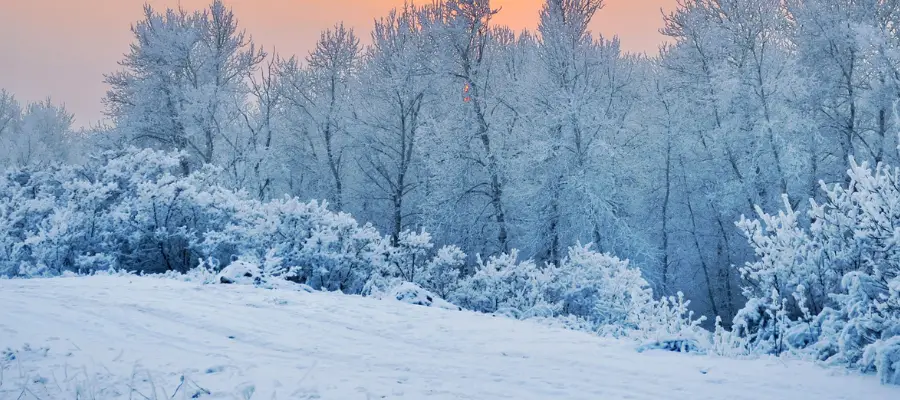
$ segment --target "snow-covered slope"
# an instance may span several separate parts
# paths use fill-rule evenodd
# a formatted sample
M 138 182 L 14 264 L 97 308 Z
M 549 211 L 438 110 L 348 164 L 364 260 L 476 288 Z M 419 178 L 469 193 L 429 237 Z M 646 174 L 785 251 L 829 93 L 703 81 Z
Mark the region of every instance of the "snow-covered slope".
M 637 354 L 632 344 L 502 318 L 333 294 L 261 290 L 247 286 L 201 285 L 153 278 L 121 277 L 95 277 L 40 280 L 0 280 L 0 347 L 14 350 L 1 356 L 0 399 L 46 399 L 79 398 L 197 398 L 454 399 L 900 399 L 900 388 L 879 385 L 875 378 L 800 362 L 770 359 L 745 361 L 651 351 Z

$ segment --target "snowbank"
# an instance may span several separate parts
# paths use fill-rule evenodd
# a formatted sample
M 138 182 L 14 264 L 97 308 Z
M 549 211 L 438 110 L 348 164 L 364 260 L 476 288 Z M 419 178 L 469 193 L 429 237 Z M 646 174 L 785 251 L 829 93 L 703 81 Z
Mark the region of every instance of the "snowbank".
M 69 398 L 124 399 L 128 398 L 219 399 L 367 399 L 662 399 L 898 399 L 900 387 L 880 385 L 877 378 L 792 360 L 766 359 L 740 360 L 658 351 L 636 352 L 632 343 L 615 341 L 593 335 L 482 314 L 413 306 L 333 293 L 268 290 L 246 285 L 209 285 L 128 275 L 26 280 L 0 280 L 0 349 L 10 348 L 0 360 L 3 375 L 0 398 L 55 399 Z

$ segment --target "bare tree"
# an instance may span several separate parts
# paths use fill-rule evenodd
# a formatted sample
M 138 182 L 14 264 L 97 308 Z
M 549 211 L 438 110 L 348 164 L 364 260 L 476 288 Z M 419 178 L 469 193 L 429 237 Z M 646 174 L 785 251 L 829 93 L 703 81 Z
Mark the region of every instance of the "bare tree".
M 316 146 L 324 156 L 324 161 L 332 184 L 330 197 L 337 210 L 344 210 L 345 174 L 345 156 L 350 144 L 348 127 L 352 114 L 351 86 L 357 77 L 360 64 L 360 42 L 352 29 L 346 27 L 341 23 L 323 32 L 315 48 L 307 57 L 307 66 L 301 69 L 296 59 L 292 59 L 283 64 L 282 69 L 285 76 L 284 93 L 290 108 L 298 112 L 299 118 L 292 119 L 306 135 L 314 138 Z

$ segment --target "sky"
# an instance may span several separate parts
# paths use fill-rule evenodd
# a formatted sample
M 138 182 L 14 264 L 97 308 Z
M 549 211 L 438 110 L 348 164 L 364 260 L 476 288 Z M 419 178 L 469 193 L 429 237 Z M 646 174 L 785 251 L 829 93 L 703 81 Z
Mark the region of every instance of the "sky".
M 107 88 L 102 82 L 104 74 L 117 70 L 119 61 L 132 41 L 130 25 L 141 18 L 143 0 L 0 0 L 0 87 L 11 92 L 21 101 L 39 101 L 49 96 L 54 102 L 63 103 L 76 115 L 76 126 L 87 126 L 101 120 L 103 108 L 101 102 Z M 375 18 L 386 14 L 392 8 L 403 4 L 403 0 L 226 0 L 226 4 L 233 8 L 241 24 L 257 43 L 282 55 L 305 55 L 313 46 L 321 31 L 340 21 L 355 28 L 361 37 L 367 37 Z M 627 51 L 655 53 L 664 39 L 658 32 L 662 24 L 662 10 L 671 11 L 676 0 L 606 0 L 604 9 L 599 12 L 591 29 L 606 36 L 618 35 Z M 543 0 L 492 0 L 492 6 L 502 8 L 495 22 L 517 29 L 534 29 L 537 24 L 538 12 Z M 180 5 L 187 9 L 204 8 L 211 0 L 148 0 L 157 10 Z

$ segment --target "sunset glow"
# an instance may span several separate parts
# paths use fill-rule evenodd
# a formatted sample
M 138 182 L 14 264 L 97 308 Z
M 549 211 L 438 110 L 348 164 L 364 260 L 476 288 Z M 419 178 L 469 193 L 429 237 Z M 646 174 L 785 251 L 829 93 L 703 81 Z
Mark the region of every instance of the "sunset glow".
M 76 124 L 83 127 L 101 119 L 102 109 L 100 101 L 106 89 L 102 83 L 103 75 L 117 69 L 116 63 L 127 50 L 132 39 L 128 27 L 141 17 L 143 0 L 94 0 L 72 1 L 46 0 L 0 0 L 0 36 L 17 39 L 0 41 L 0 86 L 14 93 L 22 100 L 39 100 L 48 95 L 58 102 L 64 102 L 76 116 Z M 233 7 L 242 25 L 256 42 L 283 55 L 305 55 L 318 39 L 320 31 L 342 21 L 356 29 L 365 41 L 374 19 L 401 4 L 404 0 L 231 0 L 226 3 Z M 662 23 L 661 9 L 671 9 L 676 0 L 608 0 L 594 21 L 594 30 L 606 36 L 619 35 L 626 51 L 654 53 L 664 38 L 657 32 Z M 502 10 L 494 22 L 518 29 L 535 29 L 542 0 L 494 0 L 491 5 Z M 208 0 L 149 0 L 149 4 L 159 9 L 181 5 L 187 9 L 204 8 Z

